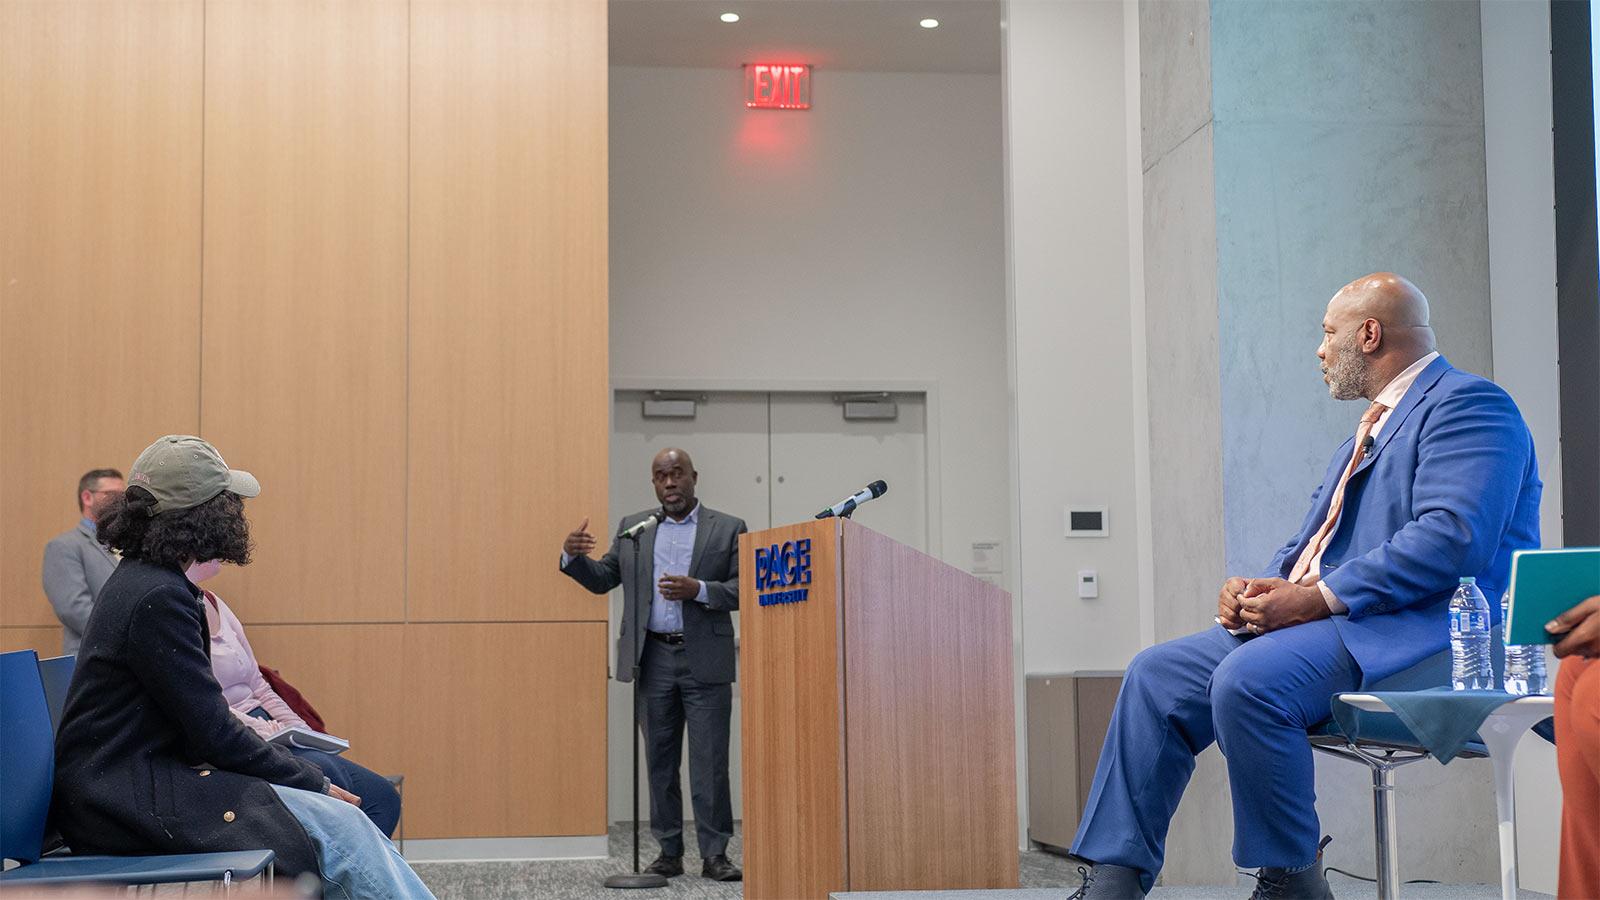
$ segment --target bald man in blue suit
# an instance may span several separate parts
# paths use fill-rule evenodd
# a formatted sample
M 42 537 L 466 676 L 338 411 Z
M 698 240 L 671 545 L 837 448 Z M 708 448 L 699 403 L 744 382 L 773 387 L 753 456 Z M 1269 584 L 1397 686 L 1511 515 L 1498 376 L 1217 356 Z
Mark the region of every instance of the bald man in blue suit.
M 1318 356 L 1333 398 L 1370 400 L 1353 435 L 1336 450 L 1301 527 L 1256 578 L 1229 577 L 1218 595 L 1218 627 L 1146 649 L 1130 663 L 1072 852 L 1094 863 L 1079 894 L 1087 900 L 1144 898 L 1161 869 L 1168 826 L 1200 753 L 1215 740 L 1227 759 L 1235 820 L 1234 863 L 1259 870 L 1255 897 L 1331 898 L 1320 868 L 1313 762 L 1305 731 L 1330 716 L 1330 694 L 1362 688 L 1439 653 L 1448 646 L 1447 603 L 1461 576 L 1475 576 L 1486 595 L 1496 598 L 1508 583 L 1512 551 L 1539 546 L 1540 483 L 1531 435 L 1511 397 L 1485 379 L 1455 369 L 1435 350 L 1426 297 L 1409 281 L 1391 273 L 1374 273 L 1344 287 L 1329 301 Z

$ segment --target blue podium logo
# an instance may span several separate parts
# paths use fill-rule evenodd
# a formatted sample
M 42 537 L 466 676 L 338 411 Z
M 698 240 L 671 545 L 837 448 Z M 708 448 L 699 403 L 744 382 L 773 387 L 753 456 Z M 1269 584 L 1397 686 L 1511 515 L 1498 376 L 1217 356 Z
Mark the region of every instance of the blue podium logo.
M 808 599 L 809 585 L 812 581 L 811 562 L 811 539 L 801 539 L 796 541 L 755 548 L 756 588 L 759 606 L 767 606 L 803 602 Z

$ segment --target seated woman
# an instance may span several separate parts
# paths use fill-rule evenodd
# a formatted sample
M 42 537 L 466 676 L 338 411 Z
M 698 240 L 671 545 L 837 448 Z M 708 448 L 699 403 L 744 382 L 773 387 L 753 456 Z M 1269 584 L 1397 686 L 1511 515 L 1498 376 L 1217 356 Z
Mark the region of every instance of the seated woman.
M 240 621 L 226 604 L 211 591 L 202 589 L 211 641 L 210 650 L 212 670 L 234 714 L 264 740 L 289 727 L 309 727 L 271 687 L 262 674 Z M 386 778 L 340 755 L 299 747 L 289 749 L 296 756 L 316 764 L 333 784 L 362 798 L 361 809 L 386 836 L 392 836 L 399 821 L 401 803 L 399 794 Z M 191 565 L 185 574 L 196 586 L 219 573 L 220 559 Z
M 1600 661 L 1600 596 L 1592 597 L 1567 611 L 1545 627 L 1552 635 L 1554 655 L 1561 659 L 1554 695 L 1554 705 L 1558 769 L 1563 793 L 1558 898 L 1600 898 Z
M 433 898 L 430 892 L 358 806 L 359 798 L 331 783 L 318 767 L 262 740 L 232 713 L 210 669 L 205 603 L 183 571 L 199 559 L 248 564 L 251 550 L 242 497 L 256 497 L 260 486 L 248 473 L 229 470 L 216 450 L 197 437 L 167 436 L 143 451 L 129 473 L 127 493 L 111 502 L 99 522 L 98 537 L 123 558 L 103 587 L 84 635 L 57 736 L 52 819 L 70 846 L 78 853 L 143 854 L 273 849 L 278 871 L 291 877 L 307 872 L 321 877 L 325 897 Z

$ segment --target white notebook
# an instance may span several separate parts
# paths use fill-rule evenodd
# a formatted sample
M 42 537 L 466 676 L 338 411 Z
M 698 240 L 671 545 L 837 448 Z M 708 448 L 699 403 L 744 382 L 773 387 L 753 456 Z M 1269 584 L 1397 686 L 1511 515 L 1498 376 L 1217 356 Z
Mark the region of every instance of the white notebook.
M 302 727 L 295 726 L 281 730 L 268 739 L 268 743 L 277 744 L 282 746 L 316 750 L 339 755 L 349 749 L 349 742 L 344 739 Z

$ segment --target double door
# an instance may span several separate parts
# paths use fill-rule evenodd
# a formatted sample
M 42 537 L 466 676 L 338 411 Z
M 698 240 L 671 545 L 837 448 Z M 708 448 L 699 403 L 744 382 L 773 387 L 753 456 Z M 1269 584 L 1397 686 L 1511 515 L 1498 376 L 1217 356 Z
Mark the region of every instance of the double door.
M 926 400 L 923 394 L 895 393 L 886 398 L 896 407 L 894 419 L 846 418 L 842 398 L 826 392 L 664 392 L 667 396 L 694 400 L 693 417 L 646 415 L 644 403 L 658 396 L 651 391 L 616 391 L 614 397 L 610 465 L 610 514 L 608 523 L 591 523 L 591 531 L 605 543 L 623 515 L 658 506 L 650 479 L 650 462 L 659 450 L 673 445 L 689 453 L 699 474 L 697 496 L 706 505 L 743 519 L 751 532 L 803 520 L 877 479 L 888 481 L 890 492 L 854 514 L 857 521 L 908 546 L 927 551 L 928 537 Z M 610 819 L 617 822 L 630 816 L 627 780 L 630 689 L 613 681 L 610 699 Z M 731 778 L 735 817 L 741 816 L 740 699 L 736 689 L 733 714 Z M 611 597 L 612 635 L 621 621 L 621 590 Z M 687 770 L 682 773 L 686 818 L 690 816 Z M 648 791 L 641 771 L 641 796 L 647 809 Z

